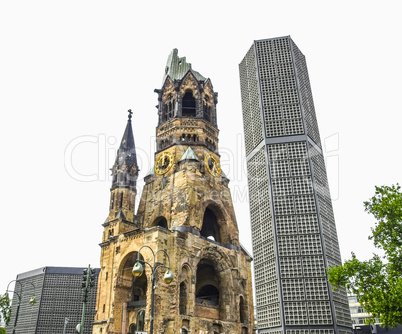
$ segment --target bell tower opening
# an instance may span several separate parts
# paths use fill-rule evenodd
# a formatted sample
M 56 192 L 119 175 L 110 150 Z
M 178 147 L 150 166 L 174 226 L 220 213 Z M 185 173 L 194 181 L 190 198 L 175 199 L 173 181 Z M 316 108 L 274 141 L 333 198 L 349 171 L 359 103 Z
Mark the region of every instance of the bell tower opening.
M 166 229 L 168 228 L 168 224 L 166 218 L 164 217 L 158 217 L 154 222 L 152 225 L 153 226 L 158 226 Z
M 204 215 L 202 228 L 201 231 L 201 236 L 218 242 L 221 243 L 220 232 L 220 228 L 218 222 L 218 220 L 215 214 L 211 209 L 207 208 L 206 209 Z
M 182 116 L 187 117 L 195 117 L 196 115 L 196 101 L 193 95 L 192 91 L 186 91 L 185 95 L 183 96 L 182 103 Z
M 219 305 L 219 301 L 220 293 L 218 288 L 219 286 L 219 278 L 213 266 L 201 260 L 198 266 L 197 271 L 196 296 L 196 303 L 202 303 L 206 301 L 207 305 L 215 306 Z

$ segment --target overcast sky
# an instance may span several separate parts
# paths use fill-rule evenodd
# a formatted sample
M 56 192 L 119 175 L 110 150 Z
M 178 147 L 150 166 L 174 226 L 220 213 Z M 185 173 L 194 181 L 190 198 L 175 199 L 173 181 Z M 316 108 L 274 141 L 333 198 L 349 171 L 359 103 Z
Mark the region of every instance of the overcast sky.
M 157 99 L 154 89 L 160 88 L 168 55 L 174 47 L 204 76 L 211 78 L 215 91 L 219 92 L 218 115 L 222 168 L 229 178 L 242 244 L 251 252 L 250 227 L 238 66 L 254 40 L 290 35 L 306 57 L 321 137 L 327 165 L 342 258 L 347 259 L 354 250 L 361 259 L 369 258 L 374 249 L 367 238 L 374 220 L 364 212 L 363 202 L 373 195 L 375 185 L 390 185 L 401 181 L 400 131 L 401 127 L 401 39 L 402 23 L 397 1 L 190 1 L 55 1 L 0 1 L 0 127 L 1 149 L 1 257 L 0 292 L 20 273 L 45 266 L 99 267 L 102 225 L 108 215 L 110 179 L 109 171 L 126 124 L 128 108 L 133 109 L 133 127 L 141 171 L 138 192 L 142 190 L 144 174 L 153 166 Z

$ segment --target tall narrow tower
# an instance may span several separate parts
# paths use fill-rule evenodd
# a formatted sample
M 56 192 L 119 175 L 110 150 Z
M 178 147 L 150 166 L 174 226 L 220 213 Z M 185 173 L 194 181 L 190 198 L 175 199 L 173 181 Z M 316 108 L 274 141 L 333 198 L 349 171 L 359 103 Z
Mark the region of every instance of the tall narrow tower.
M 178 50 L 174 49 L 168 59 L 161 89 L 154 90 L 158 95 L 158 124 L 156 130 L 156 144 L 155 163 L 144 179 L 145 183 L 137 213 L 133 214 L 137 168 L 134 142 L 130 118 L 113 169 L 114 176 L 111 191 L 111 202 L 101 245 L 101 271 L 98 282 L 97 311 L 93 334 L 149 332 L 152 306 L 154 310 L 153 333 L 198 333 L 231 333 L 252 334 L 254 328 L 251 274 L 251 258 L 239 243 L 239 234 L 227 178 L 221 170 L 219 161 L 217 120 L 216 115 L 217 95 L 214 91 L 211 81 L 192 69 L 184 57 L 178 57 Z M 144 273 L 139 277 L 132 276 L 132 270 L 138 256 L 144 260 L 152 263 L 152 254 L 149 248 L 159 254 L 156 260 L 169 265 L 174 274 L 174 281 L 167 285 L 160 277 L 163 272 L 156 275 L 156 283 L 153 287 L 152 273 L 149 266 L 144 266 Z M 156 294 L 153 302 L 152 288 Z
M 325 268 L 342 263 L 321 144 L 305 58 L 290 37 L 256 40 L 239 65 L 249 189 L 257 307 L 257 314 L 259 333 L 291 333 L 316 334 L 343 333 L 351 331 L 351 319 L 345 290 L 332 291 L 327 281 Z

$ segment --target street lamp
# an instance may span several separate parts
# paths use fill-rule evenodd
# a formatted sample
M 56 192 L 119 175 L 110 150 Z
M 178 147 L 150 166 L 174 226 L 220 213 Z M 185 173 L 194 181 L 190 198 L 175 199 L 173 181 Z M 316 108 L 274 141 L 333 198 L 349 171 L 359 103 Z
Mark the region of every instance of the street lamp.
M 14 322 L 13 331 L 12 333 L 15 334 L 17 323 L 19 312 L 21 301 L 22 300 L 23 286 L 21 282 L 16 280 L 13 280 L 8 284 L 4 298 L 6 300 L 10 300 L 9 296 L 9 292 L 12 292 L 16 294 L 18 298 L 18 303 Z M 9 286 L 13 281 L 20 284 L 21 290 L 19 294 L 18 292 L 11 290 L 9 290 Z M 36 288 L 34 284 L 31 282 L 24 282 L 32 285 L 34 289 L 34 293 L 32 297 L 31 297 L 29 301 L 29 305 L 34 306 L 36 303 L 36 299 L 35 292 Z
M 165 274 L 163 279 L 166 284 L 170 284 L 173 280 L 174 276 L 172 271 L 170 269 L 170 260 L 168 255 L 165 250 L 159 250 L 155 253 L 149 246 L 145 245 L 139 249 L 137 256 L 137 261 L 134 266 L 132 272 L 134 276 L 138 277 L 142 275 L 144 270 L 142 263 L 147 264 L 151 268 L 152 276 L 151 297 L 150 320 L 150 334 L 153 334 L 154 307 L 155 289 L 155 280 L 156 274 L 155 276 L 156 271 L 160 268 L 165 268 L 166 270 Z M 150 249 L 153 255 L 153 265 L 143 260 L 140 260 L 140 250 L 145 247 Z M 167 256 L 168 260 L 168 267 L 162 264 L 158 264 L 155 266 L 156 257 L 159 252 L 163 252 Z

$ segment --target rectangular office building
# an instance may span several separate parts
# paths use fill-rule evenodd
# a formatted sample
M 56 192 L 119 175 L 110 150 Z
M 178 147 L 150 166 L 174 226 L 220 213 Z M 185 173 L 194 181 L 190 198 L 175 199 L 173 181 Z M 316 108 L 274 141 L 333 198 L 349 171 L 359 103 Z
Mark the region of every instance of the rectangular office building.
M 340 252 L 322 149 L 305 57 L 289 36 L 255 41 L 239 66 L 250 201 L 250 207 L 255 276 L 257 315 L 259 333 L 316 334 L 326 334 L 351 332 L 351 320 L 346 292 L 343 288 L 333 292 L 327 280 L 325 268 L 341 264 Z
M 75 328 L 81 321 L 82 310 L 83 306 L 82 297 L 83 294 L 81 285 L 83 277 L 83 268 L 55 267 L 44 267 L 17 275 L 12 302 L 12 307 L 11 320 L 6 330 L 6 334 L 11 334 L 15 324 L 15 333 L 34 334 L 76 334 Z M 84 334 L 91 334 L 95 313 L 96 294 L 98 277 L 100 269 L 95 269 L 95 286 L 91 288 L 88 297 L 84 327 Z M 33 306 L 29 304 L 30 300 L 34 295 L 36 298 L 36 302 Z M 20 301 L 17 320 L 16 322 L 17 309 Z

